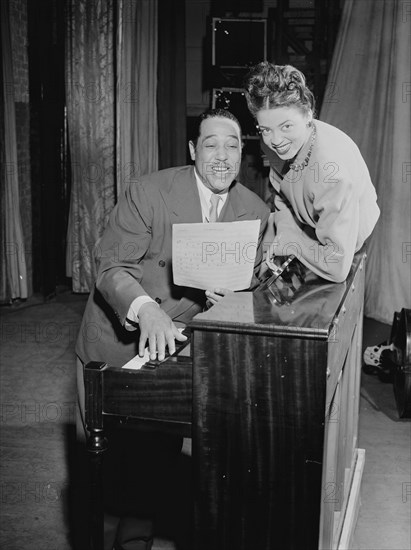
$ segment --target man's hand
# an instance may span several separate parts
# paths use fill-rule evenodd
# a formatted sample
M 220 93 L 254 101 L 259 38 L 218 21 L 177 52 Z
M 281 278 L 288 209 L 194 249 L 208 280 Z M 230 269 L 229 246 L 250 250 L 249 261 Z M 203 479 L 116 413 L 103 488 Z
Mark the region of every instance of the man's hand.
M 206 290 L 205 293 L 207 297 L 207 299 L 210 303 L 210 307 L 216 303 L 221 300 L 221 298 L 228 294 L 233 293 L 233 291 L 228 289 L 222 288 L 215 288 L 211 290 Z
M 169 316 L 156 304 L 148 302 L 141 306 L 139 312 L 140 337 L 139 344 L 139 355 L 144 357 L 144 352 L 147 340 L 148 338 L 148 344 L 150 359 L 156 359 L 157 354 L 160 361 L 165 358 L 165 349 L 167 345 L 170 355 L 175 352 L 175 339 L 182 342 L 186 340 L 186 336 L 182 335 L 174 324 Z

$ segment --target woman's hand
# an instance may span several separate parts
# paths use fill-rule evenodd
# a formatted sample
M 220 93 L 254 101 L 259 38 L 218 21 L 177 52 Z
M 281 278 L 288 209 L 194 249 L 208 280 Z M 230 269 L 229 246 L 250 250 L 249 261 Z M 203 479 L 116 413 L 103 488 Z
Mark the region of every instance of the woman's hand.
M 275 243 L 272 243 L 267 251 L 265 261 L 266 266 L 273 272 L 276 272 L 278 268 L 274 261 L 275 255 Z

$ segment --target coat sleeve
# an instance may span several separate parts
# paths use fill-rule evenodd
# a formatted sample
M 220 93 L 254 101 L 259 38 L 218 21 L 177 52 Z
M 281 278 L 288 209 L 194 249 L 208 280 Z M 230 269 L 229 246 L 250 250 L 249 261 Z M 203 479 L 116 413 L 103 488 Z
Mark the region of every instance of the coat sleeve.
M 140 283 L 143 276 L 143 267 L 142 260 L 147 252 L 151 241 L 153 207 L 147 197 L 143 186 L 139 183 L 133 183 L 133 187 L 128 186 L 120 197 L 110 216 L 108 224 L 96 250 L 99 266 L 96 282 L 96 286 L 115 313 L 123 325 L 131 303 L 135 298 L 146 294 Z
M 313 197 L 313 206 L 316 213 L 315 229 L 298 221 L 288 202 L 278 193 L 275 198 L 276 211 L 274 217 L 276 228 L 276 237 L 274 249 L 275 254 L 287 255 L 294 254 L 299 258 L 301 262 L 322 278 L 335 282 L 341 282 L 345 280 L 350 270 L 356 248 L 359 228 L 359 202 L 355 186 L 349 178 L 337 178 L 334 182 L 318 186 Z
M 253 276 L 249 290 L 255 289 L 261 282 L 258 277 L 260 273 L 262 265 L 263 260 L 264 240 L 264 236 L 266 232 L 270 213 L 268 206 L 262 205 L 259 217 L 261 221 L 257 250 L 254 267 L 254 272 Z

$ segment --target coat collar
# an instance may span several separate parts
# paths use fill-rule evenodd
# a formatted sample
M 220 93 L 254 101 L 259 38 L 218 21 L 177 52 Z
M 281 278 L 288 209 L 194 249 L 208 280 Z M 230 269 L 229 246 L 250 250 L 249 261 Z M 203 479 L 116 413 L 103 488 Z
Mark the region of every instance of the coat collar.
M 188 166 L 176 171 L 172 180 L 167 189 L 160 190 L 170 215 L 171 223 L 202 223 L 201 203 L 195 180 L 194 170 L 194 166 Z
M 239 191 L 239 183 L 234 182 L 230 188 L 228 198 L 219 217 L 219 221 L 229 222 L 234 221 L 241 220 L 247 214 L 247 210 L 245 207 L 244 202 Z
M 189 166 L 176 171 L 172 180 L 168 188 L 160 190 L 170 215 L 171 223 L 202 223 L 202 216 L 200 199 L 195 179 L 194 166 Z M 235 181 L 229 191 L 228 198 L 220 215 L 219 221 L 227 222 L 241 220 L 247 213 L 246 209 L 239 190 L 239 185 Z

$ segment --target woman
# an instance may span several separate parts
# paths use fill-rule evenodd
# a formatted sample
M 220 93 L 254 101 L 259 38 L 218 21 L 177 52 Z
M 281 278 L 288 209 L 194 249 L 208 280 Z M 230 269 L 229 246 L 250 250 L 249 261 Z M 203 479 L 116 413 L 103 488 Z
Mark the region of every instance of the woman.
M 360 249 L 373 230 L 379 216 L 375 190 L 366 165 L 357 146 L 345 133 L 330 125 L 314 119 L 315 103 L 313 95 L 306 84 L 304 75 L 294 67 L 274 65 L 265 61 L 255 66 L 247 76 L 245 85 L 248 108 L 257 121 L 270 163 L 270 181 L 274 189 L 274 220 L 276 237 L 268 252 L 267 263 L 272 266 L 270 258 L 274 256 L 296 255 L 300 261 L 321 277 L 334 282 L 341 282 L 345 280 L 352 264 L 354 253 Z

